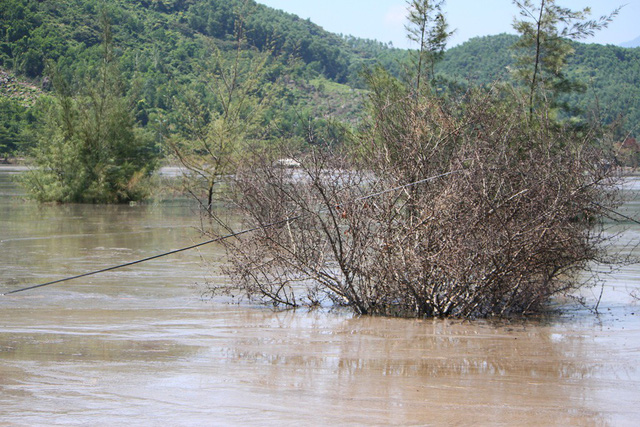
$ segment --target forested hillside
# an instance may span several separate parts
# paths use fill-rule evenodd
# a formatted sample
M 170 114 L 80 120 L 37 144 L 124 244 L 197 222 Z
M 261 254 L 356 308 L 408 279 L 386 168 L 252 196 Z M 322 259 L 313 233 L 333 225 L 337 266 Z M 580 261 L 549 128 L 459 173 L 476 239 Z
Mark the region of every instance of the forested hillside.
M 564 98 L 572 107 L 577 107 L 581 114 L 597 115 L 605 124 L 621 120 L 621 138 L 625 133 L 637 134 L 640 129 L 640 48 L 624 48 L 612 45 L 587 44 L 572 42 L 574 54 L 569 57 L 566 72 L 567 76 L 583 85 L 583 91 Z M 500 35 L 475 38 L 459 46 L 449 49 L 437 67 L 439 72 L 458 81 L 474 84 L 486 84 L 509 78 L 509 66 L 513 63 L 511 47 L 518 38 L 513 35 L 502 34 Z
M 151 0 L 147 1 L 117 0 L 106 2 L 95 0 L 65 0 L 53 2 L 30 0 L 5 0 L 0 3 L 0 67 L 8 80 L 24 80 L 46 91 L 52 90 L 49 64 L 56 67 L 58 74 L 72 85 L 94 73 L 101 59 L 102 30 L 99 17 L 102 9 L 106 11 L 112 27 L 115 51 L 123 77 L 131 92 L 136 91 L 138 118 L 144 126 L 162 123 L 165 131 L 173 121 L 173 111 L 189 91 L 201 91 L 203 73 L 206 60 L 211 57 L 212 44 L 223 53 L 233 51 L 237 37 L 242 37 L 249 52 L 268 51 L 272 56 L 272 72 L 268 79 L 284 81 L 285 93 L 280 93 L 291 120 L 306 120 L 310 117 L 319 118 L 319 127 L 323 126 L 323 120 L 338 116 L 352 122 L 362 106 L 362 96 L 353 96 L 354 90 L 333 84 L 348 84 L 354 88 L 362 87 L 359 73 L 362 67 L 379 61 L 391 68 L 398 67 L 396 59 L 406 56 L 406 52 L 378 42 L 339 36 L 326 31 L 309 21 L 250 1 L 234 0 Z M 0 105 L 0 118 L 5 124 L 0 149 L 15 149 L 17 124 L 25 121 L 19 114 L 25 110 L 22 94 L 3 86 L 1 90 L 4 101 Z M 281 128 L 296 129 L 295 123 L 283 123 Z
M 379 42 L 329 33 L 308 20 L 258 4 L 252 0 L 65 0 L 58 1 L 4 0 L 0 3 L 0 66 L 3 82 L 0 88 L 0 153 L 12 152 L 29 142 L 29 126 L 36 121 L 37 110 L 31 111 L 40 90 L 46 93 L 53 89 L 52 69 L 74 89 L 74 85 L 95 73 L 101 60 L 102 30 L 99 17 L 102 9 L 106 11 L 112 27 L 114 50 L 128 93 L 136 99 L 136 117 L 142 126 L 151 127 L 160 140 L 162 133 L 176 128 L 176 105 L 186 102 L 185 94 L 203 91 L 206 61 L 211 55 L 211 45 L 230 56 L 238 36 L 244 38 L 248 52 L 269 52 L 272 58 L 266 83 L 279 81 L 279 110 L 285 110 L 283 122 L 278 127 L 307 140 L 314 139 L 298 122 L 317 121 L 316 129 L 326 129 L 328 121 L 334 119 L 355 123 L 363 105 L 362 67 L 380 64 L 396 76 L 402 76 L 408 53 Z M 587 94 L 574 94 L 568 101 L 585 111 L 598 111 L 602 119 L 609 122 L 625 116 L 624 132 L 635 132 L 640 119 L 640 50 L 576 43 L 568 71 L 570 76 L 583 80 L 587 87 Z M 482 84 L 509 77 L 508 68 L 512 61 L 510 48 L 516 36 L 498 35 L 473 39 L 448 51 L 436 70 L 447 78 L 467 83 Z

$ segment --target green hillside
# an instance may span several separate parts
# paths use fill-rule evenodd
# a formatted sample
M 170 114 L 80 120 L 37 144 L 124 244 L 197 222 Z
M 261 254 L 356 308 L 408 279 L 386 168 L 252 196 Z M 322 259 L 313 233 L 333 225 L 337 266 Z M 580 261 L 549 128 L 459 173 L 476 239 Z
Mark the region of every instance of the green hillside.
M 320 75 L 339 83 L 354 83 L 361 65 L 379 61 L 393 66 L 393 57 L 403 56 L 403 52 L 378 42 L 339 36 L 325 31 L 308 20 L 302 20 L 294 15 L 272 9 L 250 0 L 151 0 L 147 1 L 117 0 L 106 2 L 91 0 L 65 0 L 53 2 L 43 2 L 32 0 L 4 0 L 0 5 L 0 36 L 0 65 L 30 78 L 38 78 L 43 74 L 47 60 L 59 61 L 71 69 L 83 68 L 81 64 L 96 59 L 101 36 L 98 16 L 100 8 L 106 8 L 112 21 L 115 43 L 121 50 L 126 68 L 148 74 L 159 71 L 170 76 L 179 75 L 183 78 L 194 72 L 194 60 L 200 59 L 204 53 L 203 42 L 207 39 L 215 40 L 222 48 L 231 48 L 240 18 L 244 20 L 242 31 L 250 45 L 260 50 L 269 49 L 284 63 L 293 59 L 298 60 L 306 73 Z
M 329 33 L 308 20 L 261 5 L 252 0 L 79 0 L 42 1 L 34 0 L 3 0 L 0 4 L 0 68 L 3 83 L 0 87 L 0 153 L 14 151 L 29 142 L 28 129 L 35 121 L 36 112 L 29 112 L 39 94 L 53 90 L 49 66 L 55 67 L 72 90 L 80 82 L 96 73 L 102 56 L 100 11 L 105 9 L 112 26 L 114 49 L 128 93 L 136 99 L 136 117 L 142 126 L 153 128 L 160 144 L 162 135 L 176 130 L 180 114 L 175 107 L 184 104 L 186 93 L 203 93 L 207 58 L 211 57 L 211 43 L 224 54 L 232 55 L 238 33 L 245 39 L 248 57 L 258 52 L 269 52 L 271 56 L 270 72 L 263 84 L 279 83 L 279 110 L 286 112 L 278 128 L 303 139 L 310 140 L 296 121 L 317 121 L 317 129 L 324 129 L 333 119 L 356 123 L 363 107 L 363 83 L 360 71 L 365 67 L 379 64 L 401 77 L 409 52 L 379 42 Z M 626 116 L 622 131 L 635 133 L 640 122 L 640 48 L 633 49 L 575 43 L 575 54 L 570 60 L 568 75 L 584 81 L 589 90 L 584 94 L 575 94 L 566 100 L 586 113 L 596 111 L 603 121 L 610 122 Z M 512 61 L 509 47 L 516 37 L 504 34 L 473 39 L 448 51 L 437 69 L 440 74 L 462 83 L 483 84 L 509 77 L 508 68 Z
M 203 79 L 213 43 L 224 55 L 233 56 L 236 37 L 242 36 L 248 53 L 269 51 L 272 55 L 271 72 L 264 84 L 279 81 L 281 87 L 279 108 L 288 111 L 289 123 L 283 123 L 278 127 L 303 134 L 292 121 L 314 118 L 321 129 L 326 121 L 334 118 L 355 122 L 362 106 L 360 70 L 364 66 L 380 61 L 391 68 L 399 66 L 395 58 L 405 57 L 406 52 L 378 42 L 334 35 L 307 20 L 258 4 L 252 0 L 151 0 L 147 1 L 117 0 L 107 2 L 95 0 L 64 0 L 53 2 L 30 0 L 4 0 L 0 5 L 0 71 L 9 79 L 29 88 L 28 98 L 35 88 L 48 92 L 52 87 L 48 64 L 55 66 L 71 88 L 84 79 L 95 74 L 102 56 L 100 12 L 106 10 L 112 29 L 114 46 L 123 78 L 137 99 L 137 117 L 144 126 L 163 124 L 157 133 L 170 131 L 178 113 L 174 111 L 188 92 L 202 92 Z M 18 149 L 17 122 L 16 111 L 24 111 L 24 94 L 4 85 L 0 90 L 0 120 L 5 124 L 2 135 L 7 134 L 0 142 L 0 151 Z
M 582 83 L 585 89 L 584 93 L 576 93 L 564 98 L 571 106 L 576 107 L 585 115 L 597 115 L 605 124 L 620 121 L 621 128 L 620 135 L 628 133 L 637 135 L 640 130 L 640 48 L 625 48 L 609 45 L 575 43 L 571 43 L 575 53 L 569 57 L 566 73 L 569 77 Z M 474 84 L 489 84 L 495 81 L 509 78 L 508 68 L 513 63 L 510 48 L 517 39 L 514 35 L 501 34 L 501 35 L 474 38 L 463 44 L 448 50 L 442 62 L 437 66 L 438 72 L 458 81 Z

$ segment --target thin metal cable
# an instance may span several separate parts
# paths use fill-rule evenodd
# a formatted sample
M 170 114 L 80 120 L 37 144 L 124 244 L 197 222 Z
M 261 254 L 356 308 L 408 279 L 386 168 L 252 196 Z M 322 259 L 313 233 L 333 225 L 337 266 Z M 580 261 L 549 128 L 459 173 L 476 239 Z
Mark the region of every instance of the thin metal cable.
M 272 227 L 276 225 L 298 219 L 301 215 L 288 218 L 268 224 L 241 231 L 205 241 L 200 243 L 145 258 L 122 264 L 65 278 L 27 287 L 14 290 L 1 294 L 0 296 L 4 296 L 16 293 L 34 289 L 59 283 L 106 272 L 126 267 L 145 262 L 193 249 L 230 238 L 245 234 L 261 229 Z
M 196 244 L 178 249 L 145 258 L 122 264 L 65 278 L 14 290 L 0 294 L 0 296 L 4 296 L 51 285 L 106 272 L 130 266 L 164 257 L 186 251 L 241 235 L 268 228 L 284 223 L 296 220 L 304 215 L 298 215 L 293 217 L 289 217 L 278 221 L 233 233 Z M 377 196 L 444 177 L 456 173 L 463 171 L 463 169 L 459 169 L 420 180 L 357 198 L 354 201 L 366 200 Z M 596 205 L 610 212 L 618 215 L 626 219 L 634 222 L 640 224 L 640 221 L 634 219 L 597 203 L 593 202 Z
M 447 176 L 456 173 L 463 171 L 463 169 L 459 169 L 457 170 L 451 171 L 420 180 L 407 184 L 406 184 L 382 191 L 364 196 L 354 199 L 354 201 L 368 200 L 368 199 L 382 195 L 387 193 L 397 191 L 409 187 L 427 182 Z
M 596 202 L 592 202 L 592 204 L 607 211 L 611 213 L 619 216 L 627 220 L 635 223 L 640 225 L 640 221 L 637 220 L 631 217 L 621 213 L 615 210 L 602 205 L 601 204 Z

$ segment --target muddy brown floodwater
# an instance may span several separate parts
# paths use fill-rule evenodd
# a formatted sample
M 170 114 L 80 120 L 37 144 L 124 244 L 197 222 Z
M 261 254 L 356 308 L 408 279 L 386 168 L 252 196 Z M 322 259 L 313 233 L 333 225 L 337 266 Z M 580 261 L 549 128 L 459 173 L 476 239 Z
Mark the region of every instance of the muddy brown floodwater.
M 201 298 L 204 280 L 225 280 L 202 265 L 202 258 L 219 259 L 220 249 L 213 246 L 124 269 L 0 298 L 0 425 L 259 425 L 638 425 L 640 418 L 640 309 L 629 293 L 639 290 L 640 265 L 629 264 L 605 279 L 599 315 L 572 305 L 561 305 L 564 313 L 541 319 L 504 322 L 399 319 L 360 317 L 338 311 L 286 312 Z M 40 206 L 24 201 L 10 178 L 17 171 L 0 169 L 0 293 L 149 256 L 199 241 L 197 216 L 185 200 L 138 206 Z M 632 245 L 640 239 L 640 227 L 625 228 L 617 246 Z M 624 206 L 624 213 L 640 215 L 640 207 L 635 201 Z M 640 188 L 637 181 L 631 180 L 625 190 L 632 195 Z M 600 292 L 600 287 L 584 292 L 594 302 Z M 620 225 L 612 225 L 610 232 L 623 230 Z

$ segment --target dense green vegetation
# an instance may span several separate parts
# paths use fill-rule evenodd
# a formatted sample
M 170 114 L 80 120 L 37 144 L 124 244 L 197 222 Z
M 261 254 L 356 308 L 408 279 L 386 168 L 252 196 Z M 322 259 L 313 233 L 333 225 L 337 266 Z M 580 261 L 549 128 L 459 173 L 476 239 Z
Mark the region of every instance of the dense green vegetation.
M 99 10 L 106 9 L 112 23 L 115 51 L 128 91 L 137 95 L 136 117 L 141 125 L 151 128 L 160 143 L 162 137 L 178 128 L 180 115 L 175 106 L 185 103 L 184 94 L 202 91 L 204 68 L 211 52 L 210 43 L 214 42 L 223 53 L 232 56 L 239 18 L 243 20 L 242 38 L 246 39 L 249 52 L 260 50 L 272 53 L 273 71 L 267 78 L 272 82 L 278 79 L 282 81 L 280 97 L 284 104 L 277 107 L 288 121 L 279 125 L 274 136 L 281 136 L 283 130 L 305 140 L 308 134 L 298 122 L 313 118 L 315 129 L 325 129 L 336 115 L 353 123 L 362 107 L 360 96 L 341 96 L 350 89 L 337 89 L 332 83 L 348 83 L 355 88 L 360 87 L 359 69 L 379 58 L 392 67 L 395 63 L 394 56 L 403 56 L 404 52 L 379 43 L 330 34 L 307 20 L 248 1 L 235 0 L 229 1 L 126 1 L 69 0 L 57 2 L 41 2 L 33 0 L 7 0 L 0 3 L 0 68 L 29 81 L 48 92 L 52 87 L 46 63 L 54 64 L 72 90 L 78 90 L 77 83 L 95 75 L 100 58 L 100 39 Z M 13 135 L 10 139 L 3 139 L 4 151 L 14 151 L 19 148 L 20 136 Z M 7 128 L 15 129 L 19 120 L 14 118 L 2 119 Z M 3 88 L 3 97 L 13 97 L 15 93 L 6 93 Z M 204 101 L 215 104 L 214 99 Z
M 103 28 L 102 57 L 94 77 L 87 77 L 78 83 L 78 91 L 72 91 L 59 73 L 53 71 L 55 92 L 55 97 L 48 99 L 44 115 L 36 127 L 36 143 L 31 153 L 37 167 L 20 176 L 30 194 L 40 202 L 124 203 L 144 198 L 146 181 L 155 166 L 157 153 L 148 132 L 135 123 L 135 104 L 125 92 L 125 88 L 113 50 L 110 26 L 105 15 L 101 15 L 101 24 Z
M 378 64 L 400 79 L 408 74 L 408 52 L 380 42 L 332 34 L 309 21 L 256 3 L 252 0 L 115 0 L 107 2 L 96 0 L 66 0 L 54 2 L 31 0 L 3 0 L 0 4 L 0 70 L 33 84 L 21 93 L 2 84 L 0 110 L 0 153 L 21 152 L 32 140 L 28 125 L 37 114 L 25 105 L 32 105 L 35 86 L 48 94 L 52 86 L 47 64 L 54 64 L 73 90 L 78 90 L 77 83 L 95 76 L 100 57 L 100 37 L 99 11 L 105 7 L 112 23 L 115 51 L 124 80 L 128 82 L 127 93 L 136 95 L 135 116 L 137 121 L 155 135 L 157 144 L 162 146 L 165 136 L 180 129 L 178 106 L 186 103 L 185 94 L 203 92 L 204 65 L 210 56 L 211 41 L 225 54 L 233 55 L 239 17 L 243 18 L 242 34 L 248 50 L 270 52 L 272 73 L 264 81 L 280 84 L 278 112 L 282 112 L 279 125 L 272 127 L 272 137 L 294 137 L 311 143 L 315 132 L 333 132 L 332 123 L 336 120 L 356 123 L 362 110 L 363 68 Z M 589 91 L 565 96 L 563 100 L 580 109 L 583 116 L 592 113 L 606 123 L 626 117 L 619 135 L 636 132 L 640 115 L 640 50 L 607 46 L 572 43 L 575 54 L 569 57 L 567 77 L 581 79 Z M 508 68 L 514 65 L 511 47 L 517 40 L 515 36 L 499 35 L 473 39 L 447 51 L 434 71 L 447 80 L 465 84 L 486 84 L 508 76 Z M 211 106 L 216 100 L 204 99 Z M 27 129 L 24 135 L 17 129 Z
M 9 98 L 0 98 L 0 155 L 5 156 L 4 162 L 6 158 L 16 147 L 20 146 L 24 147 L 28 145 L 31 140 L 29 129 L 34 125 L 35 119 L 32 114 L 32 110 L 16 100 Z
M 567 58 L 566 77 L 582 84 L 585 90 L 564 95 L 560 98 L 579 110 L 583 116 L 596 115 L 604 123 L 611 123 L 620 121 L 619 137 L 628 133 L 637 134 L 640 129 L 640 48 L 624 48 L 611 45 L 588 44 L 571 42 L 573 54 Z M 514 64 L 511 48 L 518 39 L 516 35 L 499 35 L 474 38 L 459 46 L 449 49 L 437 67 L 438 72 L 456 81 L 467 84 L 486 85 L 509 78 L 509 69 Z

